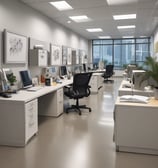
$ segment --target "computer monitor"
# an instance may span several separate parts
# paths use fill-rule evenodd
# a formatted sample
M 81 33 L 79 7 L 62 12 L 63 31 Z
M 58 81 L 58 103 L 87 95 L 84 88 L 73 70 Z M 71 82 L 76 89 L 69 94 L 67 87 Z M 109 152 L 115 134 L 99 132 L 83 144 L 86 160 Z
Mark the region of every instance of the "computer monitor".
M 59 74 L 60 72 L 60 77 L 66 77 L 67 75 L 67 67 L 65 66 L 60 66 L 60 70 Z
M 138 69 L 136 65 L 134 64 L 129 64 L 127 67 L 127 76 L 128 78 L 132 78 L 132 71 Z
M 20 74 L 21 79 L 23 87 L 24 88 L 28 88 L 33 86 L 32 81 L 32 79 L 29 71 L 28 70 L 24 70 L 19 72 Z
M 132 82 L 134 87 L 133 88 L 137 90 L 144 90 L 144 87 L 148 86 L 148 79 L 145 80 L 145 71 L 143 70 L 133 70 L 132 73 Z

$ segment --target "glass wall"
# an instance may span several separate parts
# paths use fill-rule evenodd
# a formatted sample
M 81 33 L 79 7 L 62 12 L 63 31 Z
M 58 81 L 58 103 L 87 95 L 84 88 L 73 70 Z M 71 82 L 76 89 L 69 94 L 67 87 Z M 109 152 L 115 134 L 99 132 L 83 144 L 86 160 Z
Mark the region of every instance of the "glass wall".
M 92 49 L 93 59 L 93 63 L 97 65 L 99 62 L 100 61 L 104 61 L 105 64 L 114 64 L 115 69 L 122 69 L 125 65 L 130 64 L 136 64 L 140 66 L 142 65 L 146 57 L 150 55 L 150 38 L 132 38 L 130 39 L 122 39 L 94 40 L 92 42 Z

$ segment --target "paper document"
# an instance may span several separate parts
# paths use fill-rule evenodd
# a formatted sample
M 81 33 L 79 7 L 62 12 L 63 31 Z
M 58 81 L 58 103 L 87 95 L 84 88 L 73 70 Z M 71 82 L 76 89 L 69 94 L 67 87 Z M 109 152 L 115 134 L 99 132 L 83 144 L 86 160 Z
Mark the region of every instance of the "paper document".
M 146 96 L 136 95 L 124 95 L 120 97 L 120 102 L 129 102 L 142 103 L 148 103 L 150 98 Z

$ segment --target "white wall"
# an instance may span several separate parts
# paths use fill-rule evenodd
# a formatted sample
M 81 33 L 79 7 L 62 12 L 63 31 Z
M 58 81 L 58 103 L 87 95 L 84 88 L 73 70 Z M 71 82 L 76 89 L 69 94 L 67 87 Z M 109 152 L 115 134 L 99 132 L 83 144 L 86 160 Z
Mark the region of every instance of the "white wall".
M 3 45 L 3 32 L 5 28 L 9 31 L 26 36 L 26 37 L 35 39 L 49 43 L 60 45 L 62 45 L 76 49 L 80 49 L 85 50 L 87 54 L 88 52 L 88 40 L 75 33 L 59 24 L 47 17 L 43 15 L 39 12 L 33 9 L 22 2 L 18 0 L 1 0 L 0 3 L 0 56 L 0 67 L 10 67 L 18 77 L 19 73 L 19 70 L 22 69 L 28 68 L 28 64 L 27 63 L 22 65 L 9 65 L 5 64 L 3 58 L 4 58 Z

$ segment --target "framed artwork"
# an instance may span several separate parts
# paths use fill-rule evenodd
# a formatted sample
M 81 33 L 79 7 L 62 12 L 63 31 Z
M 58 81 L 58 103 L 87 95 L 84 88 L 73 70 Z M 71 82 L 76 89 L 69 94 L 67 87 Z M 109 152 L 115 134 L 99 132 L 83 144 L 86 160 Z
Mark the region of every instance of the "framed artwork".
M 67 57 L 68 51 L 67 47 L 63 46 L 62 47 L 62 64 L 65 65 L 67 64 Z
M 51 65 L 61 65 L 62 54 L 62 50 L 61 46 L 55 45 L 51 45 Z
M 67 56 L 67 64 L 70 65 L 72 64 L 72 49 L 68 47 L 67 53 L 68 51 Z
M 5 63 L 26 63 L 28 51 L 27 48 L 27 37 L 25 37 L 25 36 L 13 33 L 6 30 L 4 32 L 4 43 L 5 41 L 4 45 L 5 59 Z

